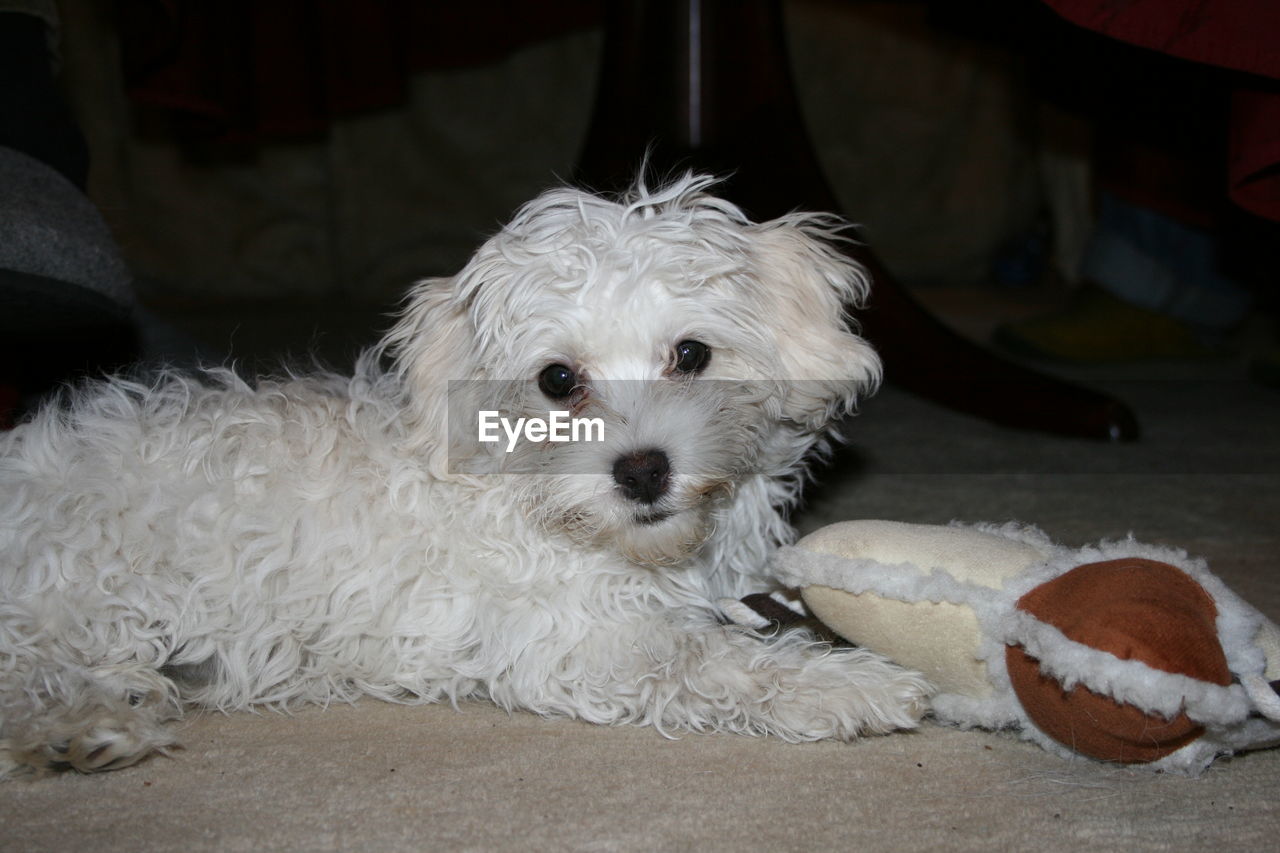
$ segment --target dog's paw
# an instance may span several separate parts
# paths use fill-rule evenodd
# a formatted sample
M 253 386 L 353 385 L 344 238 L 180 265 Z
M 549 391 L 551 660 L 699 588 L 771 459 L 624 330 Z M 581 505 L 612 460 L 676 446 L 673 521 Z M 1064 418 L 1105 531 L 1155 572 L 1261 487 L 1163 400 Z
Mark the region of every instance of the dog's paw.
M 789 689 L 777 692 L 768 704 L 771 723 L 803 740 L 832 738 L 843 740 L 916 728 L 929 709 L 934 687 L 918 673 L 901 668 L 881 656 L 863 649 L 836 649 L 824 654 L 814 654 L 795 672 Z
M 139 720 L 117 720 L 105 719 L 88 723 L 79 731 L 69 734 L 63 725 L 50 737 L 39 737 L 32 734 L 0 744 L 0 779 L 33 774 L 38 775 L 69 770 L 85 773 L 122 769 L 156 753 L 166 753 L 177 744 L 177 738 L 167 728 Z
M 896 728 L 914 728 L 931 710 L 931 699 L 936 691 L 935 686 L 924 678 L 921 674 L 910 670 L 902 669 L 890 679 L 888 689 L 892 701 L 896 701 L 901 707 L 903 722 L 896 725 Z
M 66 740 L 45 744 L 40 751 L 44 766 L 50 770 L 73 770 L 84 773 L 120 769 L 131 765 L 157 752 L 164 752 L 177 744 L 176 738 L 165 728 L 152 725 L 140 720 L 126 720 L 104 719 L 92 723 Z
M 71 770 L 86 773 L 118 769 L 129 766 L 153 754 L 166 752 L 177 745 L 177 737 L 168 723 L 178 717 L 173 709 L 164 702 L 138 700 L 138 705 L 125 700 L 96 696 L 83 698 L 75 707 L 47 708 L 33 712 L 28 718 L 7 721 L 6 739 L 0 740 L 0 778 Z

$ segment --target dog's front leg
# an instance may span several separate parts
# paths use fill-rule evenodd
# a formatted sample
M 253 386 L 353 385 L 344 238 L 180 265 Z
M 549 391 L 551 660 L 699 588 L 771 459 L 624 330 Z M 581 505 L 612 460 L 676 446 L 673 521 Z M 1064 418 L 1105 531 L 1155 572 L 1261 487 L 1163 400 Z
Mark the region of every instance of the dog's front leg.
M 833 648 L 798 630 L 768 639 L 736 626 L 724 626 L 701 616 L 681 621 L 665 615 L 652 615 L 621 626 L 592 629 L 540 677 L 529 677 L 522 666 L 490 691 L 499 703 L 549 714 L 566 714 L 595 722 L 651 724 L 661 731 L 729 731 L 750 734 L 771 734 L 790 741 L 852 738 L 914 727 L 926 709 L 931 688 L 923 678 L 863 649 Z

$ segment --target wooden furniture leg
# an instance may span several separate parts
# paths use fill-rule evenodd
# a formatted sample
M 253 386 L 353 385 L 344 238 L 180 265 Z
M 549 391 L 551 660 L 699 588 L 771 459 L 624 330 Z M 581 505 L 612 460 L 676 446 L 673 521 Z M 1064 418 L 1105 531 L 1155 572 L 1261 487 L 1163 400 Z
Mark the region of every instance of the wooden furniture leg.
M 692 167 L 728 177 L 723 193 L 759 220 L 801 209 L 839 212 L 840 207 L 826 180 L 807 135 L 792 82 L 780 7 L 776 0 L 614 0 L 610 3 L 596 103 L 576 176 L 585 185 L 602 190 L 620 190 L 629 185 L 646 156 L 650 171 L 659 175 Z M 1106 440 L 1132 440 L 1138 436 L 1137 420 L 1121 401 L 1013 363 L 956 334 L 917 303 L 867 247 L 857 246 L 848 251 L 869 270 L 873 280 L 871 300 L 859 317 L 863 332 L 881 352 L 888 381 L 942 404 L 1007 426 Z

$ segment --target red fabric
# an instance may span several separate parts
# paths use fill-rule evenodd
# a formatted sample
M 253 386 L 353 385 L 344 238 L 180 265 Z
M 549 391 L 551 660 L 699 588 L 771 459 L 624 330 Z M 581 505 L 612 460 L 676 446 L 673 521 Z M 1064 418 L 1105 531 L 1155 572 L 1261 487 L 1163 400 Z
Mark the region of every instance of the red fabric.
M 1280 2 L 1276 0 L 1044 0 L 1060 15 L 1073 23 L 1123 41 L 1193 61 L 1213 65 L 1275 80 L 1280 79 Z M 1244 77 L 1233 97 L 1230 132 L 1229 191 L 1232 200 L 1252 213 L 1280 221 L 1280 89 L 1265 80 L 1251 81 Z
M 1268 77 L 1280 78 L 1280 4 L 1273 0 L 1045 0 L 1059 15 L 1078 25 L 1127 42 L 1182 58 Z
M 1228 170 L 1232 181 L 1231 194 L 1234 201 L 1245 209 L 1274 220 L 1280 220 L 1280 92 L 1242 90 L 1235 91 L 1232 98 L 1232 131 L 1230 139 Z
M 122 0 L 117 4 L 126 86 L 133 101 L 168 113 L 185 134 L 226 142 L 251 142 L 323 131 L 334 117 L 396 104 L 404 98 L 409 75 L 418 70 L 456 67 L 492 61 L 529 44 L 597 23 L 600 5 L 592 0 L 549 0 L 535 4 L 513 0 L 495 0 L 474 4 L 416 2 L 412 0 L 273 0 L 264 3 L 251 0 Z

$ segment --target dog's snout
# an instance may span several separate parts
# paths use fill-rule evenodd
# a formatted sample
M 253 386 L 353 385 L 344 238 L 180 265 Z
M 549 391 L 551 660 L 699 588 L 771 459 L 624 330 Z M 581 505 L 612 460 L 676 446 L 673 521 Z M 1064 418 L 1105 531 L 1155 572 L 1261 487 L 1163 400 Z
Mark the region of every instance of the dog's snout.
M 660 450 L 653 449 L 631 453 L 619 457 L 615 462 L 613 468 L 613 477 L 629 499 L 646 504 L 652 504 L 667 491 L 670 477 L 670 463 L 666 454 Z

